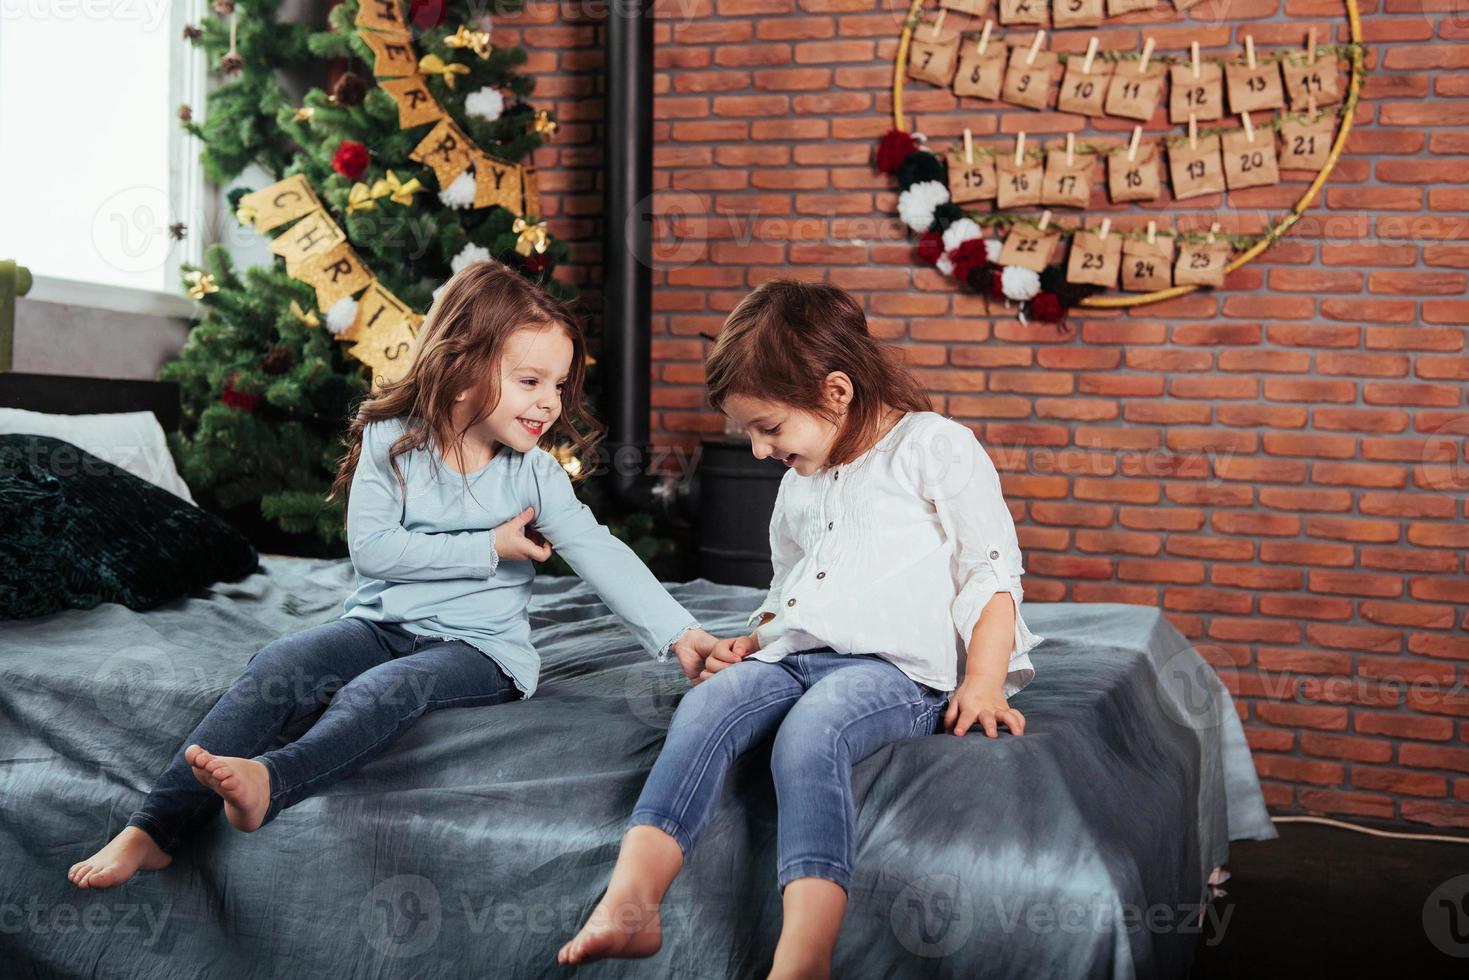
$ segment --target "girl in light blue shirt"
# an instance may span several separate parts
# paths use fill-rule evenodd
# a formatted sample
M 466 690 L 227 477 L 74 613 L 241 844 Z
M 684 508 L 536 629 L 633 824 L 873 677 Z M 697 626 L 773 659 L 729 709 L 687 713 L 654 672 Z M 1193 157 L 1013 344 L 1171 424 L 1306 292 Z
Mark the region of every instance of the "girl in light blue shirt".
M 717 642 L 665 591 L 645 565 L 577 500 L 566 470 L 541 445 L 565 434 L 584 453 L 601 433 L 584 409 L 585 342 L 575 319 L 566 308 L 517 272 L 489 261 L 460 271 L 446 284 L 419 332 L 415 357 L 402 380 L 386 384 L 359 408 L 333 493 L 347 496 L 347 538 L 358 581 L 341 618 L 272 642 L 253 656 L 240 677 L 200 722 L 124 829 L 95 855 L 72 866 L 68 877 L 80 888 L 106 888 L 126 882 L 137 871 L 164 868 L 181 842 L 223 808 L 231 825 L 245 832 L 258 830 L 284 809 L 341 779 L 384 751 L 428 710 L 502 703 L 534 695 L 539 667 L 527 616 L 534 566 L 556 550 L 626 623 L 640 644 L 661 661 L 673 654 L 692 681 Z

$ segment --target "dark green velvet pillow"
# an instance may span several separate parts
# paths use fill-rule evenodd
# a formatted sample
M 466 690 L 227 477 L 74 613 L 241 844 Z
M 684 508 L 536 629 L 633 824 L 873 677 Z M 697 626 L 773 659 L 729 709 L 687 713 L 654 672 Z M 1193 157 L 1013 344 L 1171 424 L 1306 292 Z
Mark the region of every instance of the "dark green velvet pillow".
M 259 563 L 255 548 L 227 523 L 184 500 L 69 443 L 44 435 L 0 435 L 0 619 L 16 619 L 113 602 L 141 611 L 223 580 L 234 580 L 252 573 Z

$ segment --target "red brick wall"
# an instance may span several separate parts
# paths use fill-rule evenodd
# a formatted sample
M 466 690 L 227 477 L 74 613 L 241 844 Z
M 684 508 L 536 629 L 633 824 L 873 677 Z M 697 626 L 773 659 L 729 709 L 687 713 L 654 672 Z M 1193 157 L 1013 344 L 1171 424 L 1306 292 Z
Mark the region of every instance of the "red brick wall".
M 771 276 L 792 274 L 837 283 L 861 297 L 876 332 L 901 345 L 943 412 L 971 424 L 998 464 L 1027 557 L 1026 595 L 1034 601 L 1117 601 L 1162 607 L 1234 690 L 1272 808 L 1469 828 L 1469 576 L 1469 470 L 1465 462 L 1469 237 L 1469 18 L 1461 2 L 1370 1 L 1361 6 L 1372 66 L 1351 139 L 1316 209 L 1264 258 L 1232 275 L 1226 289 L 1123 312 L 1076 315 L 1071 333 L 1019 321 L 917 264 L 895 213 L 895 186 L 869 164 L 876 138 L 890 126 L 890 83 L 900 17 L 874 0 L 667 0 L 657 32 L 655 182 L 661 221 L 663 266 L 655 272 L 653 427 L 660 440 L 690 448 L 721 421 L 701 407 L 701 333 L 714 333 L 741 294 Z M 496 43 L 526 43 L 542 101 L 554 101 L 564 124 L 558 140 L 538 157 L 555 231 L 576 244 L 576 262 L 562 273 L 597 297 L 600 225 L 600 75 L 603 7 L 541 4 L 497 22 Z M 1262 46 L 1303 43 L 1308 25 L 1344 40 L 1343 5 L 1325 1 L 1205 0 L 1185 23 L 1168 10 L 1159 50 L 1225 47 L 1247 27 Z M 915 84 L 906 90 L 917 128 L 942 145 L 968 125 L 981 135 L 1067 131 L 1061 115 L 959 108 L 946 92 Z M 1297 198 L 1305 181 L 1231 195 L 1231 210 L 1276 214 Z M 1102 33 L 1112 47 L 1135 48 L 1143 16 Z

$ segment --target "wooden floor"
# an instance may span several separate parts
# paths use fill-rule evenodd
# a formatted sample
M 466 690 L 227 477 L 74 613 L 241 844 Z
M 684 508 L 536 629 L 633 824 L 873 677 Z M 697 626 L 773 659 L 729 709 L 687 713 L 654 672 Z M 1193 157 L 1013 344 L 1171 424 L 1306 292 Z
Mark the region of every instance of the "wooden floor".
M 1231 843 L 1227 895 L 1216 899 L 1205 926 L 1192 976 L 1196 980 L 1291 977 L 1375 977 L 1384 980 L 1424 980 L 1442 977 L 1469 978 L 1469 842 L 1461 844 L 1393 840 L 1320 825 L 1280 823 L 1278 841 Z M 1422 832 L 1459 836 L 1461 832 L 1423 828 Z M 1457 957 L 1435 947 L 1430 932 Z

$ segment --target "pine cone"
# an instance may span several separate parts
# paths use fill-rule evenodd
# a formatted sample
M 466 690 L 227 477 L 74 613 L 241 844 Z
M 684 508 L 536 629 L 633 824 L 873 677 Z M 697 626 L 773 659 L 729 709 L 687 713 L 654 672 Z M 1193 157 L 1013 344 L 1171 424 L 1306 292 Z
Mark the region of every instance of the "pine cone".
M 186 124 L 192 121 L 192 107 L 186 104 L 182 104 L 178 107 L 177 114 L 178 118 L 181 122 Z
M 241 71 L 245 65 L 243 59 L 239 54 L 231 52 L 226 54 L 221 57 L 218 66 L 219 71 L 227 75 L 232 75 Z
M 213 0 L 212 5 L 214 12 L 222 17 L 228 16 L 234 13 L 236 8 L 235 0 Z
M 186 24 L 182 29 L 182 36 L 185 41 L 196 44 L 203 38 L 204 34 L 203 30 L 198 26 L 191 24 Z
M 261 360 L 261 369 L 268 374 L 275 375 L 283 374 L 294 365 L 294 357 L 289 347 L 281 344 L 271 346 Z
M 340 76 L 333 86 L 330 95 L 332 99 L 336 104 L 346 107 L 357 106 L 362 102 L 367 90 L 367 84 L 361 76 L 351 72 L 346 72 Z

